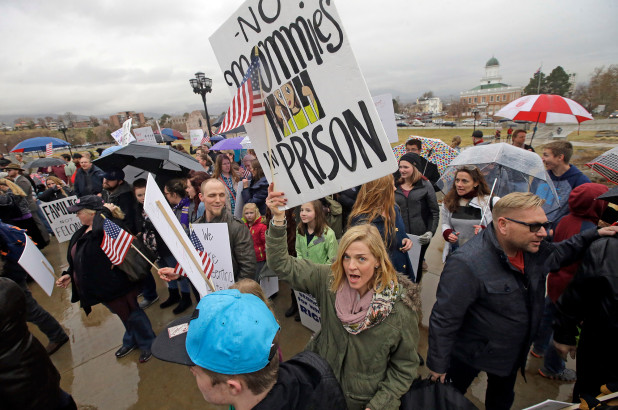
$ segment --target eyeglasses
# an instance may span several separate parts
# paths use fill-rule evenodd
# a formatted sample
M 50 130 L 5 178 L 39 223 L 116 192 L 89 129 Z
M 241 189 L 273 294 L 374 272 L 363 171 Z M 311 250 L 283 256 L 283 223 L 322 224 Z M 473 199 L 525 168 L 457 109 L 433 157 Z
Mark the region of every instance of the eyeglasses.
M 549 221 L 542 223 L 537 222 L 535 223 L 530 223 L 521 221 L 506 217 L 503 217 L 507 220 L 524 225 L 529 227 L 530 231 L 530 232 L 534 233 L 539 232 L 541 228 L 546 229 L 544 230 L 549 231 L 549 229 L 552 223 L 553 222 Z

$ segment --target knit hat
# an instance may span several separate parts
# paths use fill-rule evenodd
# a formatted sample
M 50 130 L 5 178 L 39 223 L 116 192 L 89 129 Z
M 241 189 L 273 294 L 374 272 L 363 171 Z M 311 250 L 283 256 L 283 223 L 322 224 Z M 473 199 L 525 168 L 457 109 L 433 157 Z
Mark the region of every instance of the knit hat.
M 399 160 L 399 162 L 403 161 L 407 161 L 415 167 L 420 170 L 422 167 L 421 162 L 421 158 L 418 154 L 414 153 L 405 153 Z

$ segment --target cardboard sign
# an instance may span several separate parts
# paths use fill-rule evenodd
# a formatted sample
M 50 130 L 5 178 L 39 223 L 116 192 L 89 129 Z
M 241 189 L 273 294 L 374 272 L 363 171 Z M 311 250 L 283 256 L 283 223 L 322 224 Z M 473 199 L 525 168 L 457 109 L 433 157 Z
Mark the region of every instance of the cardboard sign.
M 321 329 L 321 315 L 317 301 L 312 295 L 298 291 L 294 291 L 297 300 L 300 318 L 303 325 L 315 333 Z
M 18 262 L 21 267 L 30 275 L 49 296 L 51 296 L 55 283 L 54 270 L 50 262 L 45 257 L 28 236 L 26 234 L 26 244 L 23 252 Z
M 290 208 L 370 181 L 396 171 L 397 164 L 374 104 L 347 39 L 337 12 L 332 2 L 309 0 L 298 2 L 269 2 L 267 8 L 261 0 L 248 0 L 209 38 L 231 93 L 235 94 L 250 65 L 251 54 L 256 46 L 259 50 L 261 95 L 264 103 L 265 114 L 253 117 L 245 126 L 268 180 L 275 183 L 277 190 L 285 192 Z M 271 176 L 270 160 L 274 169 Z
M 200 146 L 204 137 L 204 132 L 200 129 L 193 129 L 189 131 L 190 135 L 190 144 L 195 147 Z
M 137 128 L 133 130 L 134 135 L 137 142 L 147 143 L 152 144 L 157 144 L 154 133 L 151 127 L 143 127 L 141 128 Z
M 75 203 L 77 196 L 71 196 L 50 202 L 41 202 L 40 207 L 51 228 L 59 243 L 69 241 L 75 232 L 80 229 L 82 225 L 79 219 L 75 213 L 70 213 L 67 208 Z
M 212 260 L 214 267 L 211 275 L 211 279 L 215 287 L 216 291 L 228 289 L 234 282 L 234 276 L 228 228 L 227 223 L 204 223 L 202 224 L 192 224 L 192 228 L 205 250 Z
M 177 261 L 183 268 L 191 282 L 202 297 L 210 292 L 203 275 L 199 262 L 201 258 L 199 256 L 181 225 L 165 199 L 161 191 L 157 185 L 152 174 L 148 174 L 144 205 L 144 209 L 154 226 Z
M 421 245 L 419 241 L 419 236 L 414 235 L 410 234 L 407 234 L 413 244 L 412 248 L 408 252 L 409 256 L 413 269 L 415 277 L 419 274 L 417 273 L 420 256 L 421 249 Z
M 381 94 L 383 95 L 373 96 L 373 100 L 380 119 L 390 143 L 398 143 L 398 134 L 393 103 L 392 94 Z

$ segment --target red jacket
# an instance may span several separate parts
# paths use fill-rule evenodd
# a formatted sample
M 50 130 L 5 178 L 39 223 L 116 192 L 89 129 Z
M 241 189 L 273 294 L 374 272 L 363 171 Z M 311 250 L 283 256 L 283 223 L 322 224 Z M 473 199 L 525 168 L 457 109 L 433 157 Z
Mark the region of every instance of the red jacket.
M 267 227 L 262 221 L 263 216 L 259 216 L 254 222 L 251 226 L 243 217 L 243 220 L 248 228 L 250 232 L 253 239 L 256 262 L 266 261 L 265 240 L 265 234 Z

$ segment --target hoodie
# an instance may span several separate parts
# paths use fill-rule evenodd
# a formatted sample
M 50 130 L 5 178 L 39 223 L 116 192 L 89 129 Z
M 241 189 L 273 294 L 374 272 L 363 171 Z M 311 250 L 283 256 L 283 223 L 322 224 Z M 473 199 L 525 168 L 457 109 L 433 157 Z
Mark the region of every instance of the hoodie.
M 560 176 L 555 176 L 551 170 L 547 171 L 551 178 L 558 196 L 559 208 L 552 211 L 547 214 L 549 220 L 552 221 L 552 227 L 554 230 L 560 220 L 569 212 L 568 201 L 571 191 L 580 185 L 591 182 L 589 178 L 582 173 L 578 168 L 571 164 L 569 170 Z M 554 198 L 539 192 L 538 195 L 545 199 L 549 204 Z
M 569 214 L 563 217 L 556 227 L 553 240 L 559 242 L 567 239 L 579 233 L 589 229 L 596 229 L 599 220 L 606 208 L 608 203 L 603 200 L 595 199 L 609 190 L 605 185 L 593 183 L 585 183 L 578 186 L 571 191 L 568 201 Z M 548 295 L 554 303 L 555 303 L 574 276 L 579 266 L 580 262 L 576 262 L 557 271 L 550 272 L 548 276 Z

